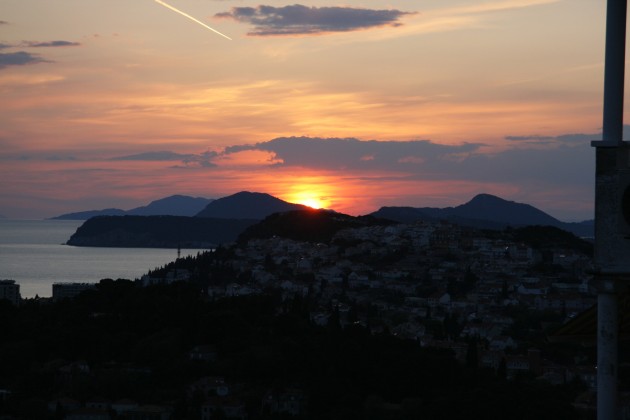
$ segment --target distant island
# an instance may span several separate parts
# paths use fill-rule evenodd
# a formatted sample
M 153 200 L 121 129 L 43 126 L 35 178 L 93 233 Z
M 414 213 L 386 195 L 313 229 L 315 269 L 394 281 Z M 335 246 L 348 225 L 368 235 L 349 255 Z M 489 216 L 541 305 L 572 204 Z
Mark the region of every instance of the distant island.
M 124 210 L 116 208 L 109 208 L 98 210 L 91 210 L 64 214 L 51 218 L 57 220 L 86 220 L 98 216 L 121 216 L 125 215 L 134 216 L 194 216 L 213 200 L 205 198 L 180 195 L 174 195 L 153 201 L 147 205 L 128 210 Z
M 210 249 L 224 243 L 229 243 L 235 241 L 239 233 L 257 222 L 256 220 L 238 219 L 225 219 L 203 218 L 176 216 L 98 216 L 87 220 L 67 241 L 67 245 L 80 246 L 113 247 L 167 248 Z
M 215 200 L 210 203 L 195 216 L 200 217 L 210 217 L 228 219 L 254 219 L 261 220 L 272 214 L 285 212 L 295 210 L 310 210 L 310 207 L 300 204 L 289 203 L 265 193 L 243 191 L 223 198 Z
M 563 222 L 530 205 L 507 200 L 488 194 L 479 194 L 467 203 L 454 207 L 439 208 L 425 207 L 421 208 L 405 207 L 383 207 L 370 215 L 382 218 L 390 219 L 403 223 L 408 223 L 422 220 L 426 221 L 437 220 L 447 220 L 461 225 L 484 229 L 503 229 L 509 226 L 513 227 L 530 226 L 554 226 L 570 232 L 581 237 L 594 237 L 594 220 L 572 223 Z
M 172 196 L 126 212 L 111 210 L 109 214 L 89 218 L 68 241 L 68 245 L 81 246 L 133 247 L 172 247 L 205 248 L 236 241 L 246 230 L 258 229 L 255 224 L 274 215 L 290 212 L 306 212 L 311 214 L 314 210 L 304 205 L 287 202 L 265 193 L 243 191 L 232 195 L 214 200 L 198 199 L 182 196 Z M 390 223 L 408 223 L 445 220 L 459 225 L 481 229 L 503 230 L 507 227 L 540 226 L 550 226 L 562 229 L 579 237 L 593 237 L 594 221 L 575 223 L 563 222 L 530 205 L 506 200 L 487 194 L 479 194 L 465 204 L 445 208 L 383 207 L 369 215 L 356 217 L 342 214 L 327 210 L 330 214 L 334 214 L 337 221 L 344 220 L 339 226 L 381 222 L 386 220 Z M 283 219 L 284 231 L 290 231 L 291 223 Z M 204 200 L 208 202 L 199 209 Z M 300 220 L 300 216 L 295 216 L 294 220 Z M 90 212 L 83 212 L 84 217 Z M 273 223 L 273 218 L 266 224 Z
M 112 215 L 92 217 L 79 227 L 67 242 L 68 245 L 79 246 L 168 248 L 182 247 L 187 248 L 212 248 L 225 243 L 234 242 L 245 229 L 272 214 L 290 211 L 310 209 L 306 206 L 287 202 L 263 193 L 241 192 L 233 195 L 209 202 L 202 210 L 192 217 L 182 216 L 156 216 Z

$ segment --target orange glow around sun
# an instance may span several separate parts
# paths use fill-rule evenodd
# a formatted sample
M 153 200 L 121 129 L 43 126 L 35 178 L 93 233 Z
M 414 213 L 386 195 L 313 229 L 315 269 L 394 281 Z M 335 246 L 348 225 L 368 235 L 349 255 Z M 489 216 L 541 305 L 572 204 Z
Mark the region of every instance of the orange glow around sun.
M 327 208 L 329 201 L 324 197 L 318 195 L 317 193 L 309 191 L 304 191 L 296 193 L 291 201 L 298 204 L 302 204 L 315 209 Z
M 315 183 L 301 183 L 296 185 L 291 186 L 284 199 L 289 202 L 298 204 L 302 204 L 315 209 L 330 208 L 332 200 L 331 197 L 331 191 L 325 186 Z

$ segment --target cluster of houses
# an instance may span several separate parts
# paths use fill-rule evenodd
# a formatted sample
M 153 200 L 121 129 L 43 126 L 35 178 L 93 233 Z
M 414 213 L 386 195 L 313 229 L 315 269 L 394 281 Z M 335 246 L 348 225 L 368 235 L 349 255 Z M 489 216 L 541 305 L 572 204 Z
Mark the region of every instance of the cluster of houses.
M 416 340 L 420 345 L 447 348 L 464 362 L 468 342 L 474 340 L 479 343 L 479 364 L 496 370 L 503 366 L 509 378 L 523 371 L 533 373 L 554 383 L 565 383 L 576 377 L 593 385 L 595 366 L 561 366 L 540 358 L 540 351 L 529 347 L 508 334 L 514 327 L 514 320 L 509 315 L 509 308 L 521 308 L 533 312 L 555 313 L 560 320 L 567 320 L 595 304 L 596 298 L 588 269 L 592 257 L 568 248 L 539 250 L 520 242 L 515 242 L 506 235 L 491 234 L 442 221 L 386 226 L 373 226 L 340 231 L 329 244 L 304 242 L 278 237 L 252 240 L 234 249 L 234 255 L 228 262 L 240 280 L 208 284 L 207 292 L 210 297 L 235 296 L 261 293 L 270 288 L 280 289 L 286 299 L 298 295 L 316 300 L 317 309 L 310 312 L 312 322 L 324 326 L 334 318 L 343 326 L 353 323 L 369 328 L 374 334 L 386 331 L 406 339 Z M 186 279 L 193 275 L 185 269 L 173 269 L 161 277 L 144 276 L 141 282 L 145 285 Z M 457 328 L 439 336 L 429 327 L 446 319 L 456 322 Z M 551 271 L 540 267 L 554 267 Z
M 93 398 L 89 399 L 83 403 L 74 399 L 65 397 L 49 401 L 48 406 L 48 410 L 52 415 L 56 415 L 65 420 L 110 420 L 114 418 L 122 418 L 132 420 L 167 420 L 171 418 L 172 412 L 172 408 L 168 406 L 158 405 L 141 405 L 134 401 L 127 399 L 123 399 L 112 401 L 102 398 Z
M 176 405 L 173 401 L 160 404 L 143 404 L 128 398 L 113 400 L 100 397 L 92 397 L 82 401 L 67 397 L 51 399 L 46 406 L 51 418 L 62 418 L 66 420 L 110 420 L 114 419 L 137 420 L 167 420 L 173 417 Z M 248 418 L 248 412 L 244 400 L 239 397 L 238 389 L 243 384 L 231 384 L 222 377 L 212 376 L 204 376 L 189 384 L 186 389 L 186 400 L 198 402 L 201 420 L 224 418 L 244 420 Z M 258 410 L 265 415 L 298 416 L 306 412 L 307 398 L 303 390 L 291 388 L 269 388 L 258 402 Z M 56 380 L 66 385 L 81 382 L 82 377 L 92 375 L 89 365 L 84 361 L 78 361 L 58 367 Z M 191 360 L 207 360 L 207 358 L 199 359 L 200 355 L 215 352 L 211 346 L 194 347 L 188 355 Z M 145 374 L 151 375 L 150 369 L 146 368 Z
M 303 242 L 279 237 L 252 240 L 231 248 L 230 257 L 221 263 L 231 268 L 234 279 L 217 281 L 210 274 L 192 271 L 178 266 L 177 261 L 166 270 L 144 276 L 137 281 L 144 287 L 194 279 L 203 281 L 209 299 L 265 293 L 271 289 L 281 293 L 286 300 L 298 296 L 311 302 L 310 318 L 313 323 L 324 326 L 336 321 L 341 326 L 360 325 L 375 334 L 388 333 L 417 342 L 421 346 L 448 349 L 463 363 L 470 362 L 470 352 L 473 345 L 476 365 L 503 372 L 508 379 L 523 374 L 535 375 L 555 385 L 578 379 L 594 390 L 596 374 L 594 366 L 575 363 L 569 366 L 545 359 L 540 348 L 533 348 L 513 335 L 515 320 L 511 315 L 511 308 L 553 314 L 560 320 L 567 320 L 594 305 L 596 299 L 588 272 L 591 256 L 566 248 L 540 250 L 510 239 L 509 235 L 490 234 L 445 222 L 420 222 L 413 224 L 364 227 L 339 231 L 330 243 Z M 245 406 L 223 378 L 205 377 L 190 385 L 188 394 L 202 396 L 201 415 L 203 419 L 213 418 L 219 410 L 226 418 L 246 418 Z M 300 414 L 308 399 L 300 389 L 273 389 L 264 395 L 260 408 L 266 412 L 291 415 Z M 125 411 L 124 418 L 169 418 L 169 407 L 143 406 L 129 401 L 107 402 L 107 413 Z M 76 406 L 71 401 L 51 401 L 50 409 L 63 409 L 81 418 L 79 414 L 98 411 L 95 401 Z M 95 286 L 86 284 L 58 284 L 52 289 L 55 300 L 73 296 Z M 188 353 L 191 360 L 212 361 L 216 356 L 210 346 L 197 346 Z

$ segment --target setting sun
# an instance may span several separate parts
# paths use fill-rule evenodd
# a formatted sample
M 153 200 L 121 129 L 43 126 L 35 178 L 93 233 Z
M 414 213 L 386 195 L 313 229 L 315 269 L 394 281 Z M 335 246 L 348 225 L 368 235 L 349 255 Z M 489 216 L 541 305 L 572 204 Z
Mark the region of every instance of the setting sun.
M 289 201 L 297 204 L 301 204 L 316 209 L 327 208 L 330 204 L 330 200 L 323 194 L 312 189 L 295 192 L 290 195 Z
M 325 208 L 328 203 L 329 202 L 322 197 L 319 197 L 315 194 L 308 192 L 304 192 L 296 195 L 296 203 L 305 205 L 312 208 L 317 209 Z
M 308 199 L 301 200 L 299 203 L 315 209 L 319 209 L 322 208 L 322 202 L 319 200 L 315 198 L 306 198 Z

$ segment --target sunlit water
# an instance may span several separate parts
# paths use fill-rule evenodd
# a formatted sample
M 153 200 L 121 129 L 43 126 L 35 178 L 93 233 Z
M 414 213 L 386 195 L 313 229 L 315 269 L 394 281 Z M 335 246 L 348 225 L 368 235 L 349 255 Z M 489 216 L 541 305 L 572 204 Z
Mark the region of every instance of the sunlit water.
M 132 280 L 140 277 L 150 270 L 164 265 L 176 259 L 177 249 L 129 248 L 76 247 L 64 244 L 83 222 L 79 221 L 47 220 L 12 220 L 0 219 L 0 279 L 14 280 L 19 284 L 22 297 L 46 297 L 52 295 L 52 284 L 56 282 L 82 282 L 95 283 L 104 278 L 123 278 Z M 181 250 L 181 256 L 196 255 L 200 250 Z

